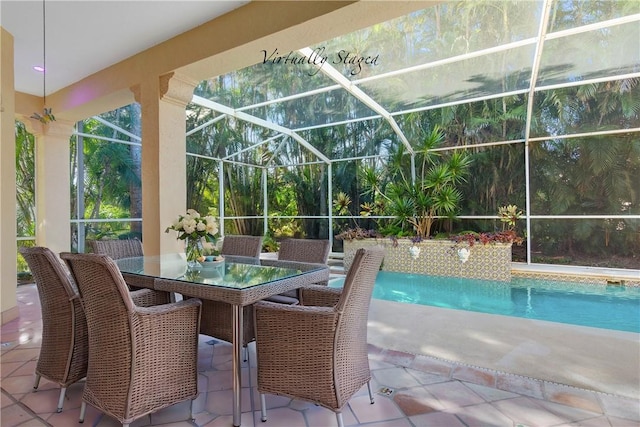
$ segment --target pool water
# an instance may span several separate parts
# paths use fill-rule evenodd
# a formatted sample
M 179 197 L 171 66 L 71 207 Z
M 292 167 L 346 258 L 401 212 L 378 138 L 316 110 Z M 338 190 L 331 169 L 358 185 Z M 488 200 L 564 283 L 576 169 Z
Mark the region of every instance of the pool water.
M 640 287 L 617 285 L 600 285 L 513 277 L 511 282 L 502 282 L 379 271 L 373 293 L 373 298 L 392 301 L 495 314 L 565 323 L 600 328 L 640 333 Z M 343 286 L 344 278 L 330 280 L 329 286 L 338 287 Z

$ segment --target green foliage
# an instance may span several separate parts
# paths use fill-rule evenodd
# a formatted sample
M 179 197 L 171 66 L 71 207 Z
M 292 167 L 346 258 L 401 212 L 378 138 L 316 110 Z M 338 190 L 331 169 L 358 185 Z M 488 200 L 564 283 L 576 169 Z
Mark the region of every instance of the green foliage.
M 27 132 L 23 122 L 15 121 L 15 128 L 16 160 L 16 200 L 17 208 L 16 212 L 17 226 L 17 236 L 35 236 L 35 143 L 33 135 Z
M 499 219 L 453 220 L 456 216 L 494 216 L 500 206 L 512 204 L 529 208 L 528 215 L 635 215 L 639 212 L 640 144 L 637 132 L 585 138 L 586 132 L 640 128 L 640 78 L 630 78 L 544 91 L 499 97 L 475 102 L 457 103 L 465 94 L 447 91 L 449 80 L 464 76 L 477 94 L 517 91 L 527 86 L 529 70 L 516 66 L 505 75 L 501 70 L 517 52 L 512 50 L 489 59 L 473 58 L 455 64 L 455 76 L 439 72 L 440 67 L 367 84 L 367 91 L 391 112 L 410 109 L 410 113 L 393 116 L 416 152 L 414 171 L 407 148 L 384 118 L 357 120 L 371 115 L 371 111 L 358 105 L 353 96 L 341 90 L 254 107 L 262 102 L 327 86 L 327 78 L 321 73 L 311 76 L 305 68 L 259 64 L 202 82 L 194 93 L 236 108 L 254 104 L 249 113 L 292 129 L 319 152 L 334 160 L 364 157 L 356 161 L 335 161 L 331 170 L 295 139 L 195 105 L 187 107 L 188 152 L 224 161 L 224 188 L 220 190 L 219 160 L 187 155 L 187 206 L 202 211 L 217 205 L 222 190 L 227 215 L 235 218 L 225 221 L 226 233 L 262 234 L 263 179 L 266 174 L 270 234 L 277 236 L 327 237 L 326 221 L 319 219 L 292 219 L 295 215 L 322 216 L 334 208 L 336 231 L 349 227 L 374 228 L 389 235 L 443 235 L 457 227 L 493 233 L 503 226 Z M 409 60 L 414 65 L 476 51 L 505 42 L 506 34 L 523 41 L 537 31 L 525 17 L 539 9 L 539 2 L 476 2 L 442 3 L 413 14 L 412 20 L 391 20 L 326 43 L 328 51 L 385 52 L 385 60 L 374 72 L 380 75 Z M 141 200 L 139 147 L 84 137 L 85 218 L 139 217 Z M 619 255 L 637 260 L 640 255 L 640 222 L 636 219 L 542 219 L 531 220 L 533 248 L 551 259 L 565 255 Z M 33 235 L 35 230 L 33 137 L 16 124 L 18 235 Z M 613 2 L 554 2 L 549 31 L 561 31 L 577 23 L 597 22 L 617 18 L 627 7 L 637 14 L 637 1 Z M 100 116 L 136 135 L 140 135 L 140 112 L 136 103 Z M 136 233 L 139 223 L 92 223 L 88 234 L 118 236 Z M 134 140 L 95 119 L 86 119 L 83 132 L 117 139 Z M 554 68 L 540 71 L 543 79 L 561 78 L 565 70 Z M 529 101 L 533 101 L 529 142 L 524 143 Z M 336 198 L 332 207 L 327 203 L 327 181 L 331 180 Z M 603 60 L 584 47 L 584 62 Z M 77 168 L 72 162 L 72 192 L 76 192 Z M 602 46 L 608 42 L 609 30 L 597 33 Z M 429 108 L 435 102 L 450 102 L 446 108 Z M 531 184 L 529 201 L 525 189 L 527 179 Z M 434 96 L 430 88 L 444 89 Z M 339 121 L 339 125 L 315 127 Z M 357 216 L 357 221 L 340 217 Z
M 277 252 L 279 249 L 279 245 L 278 243 L 271 233 L 267 233 L 263 238 L 263 242 L 262 247 L 263 252 Z
M 415 181 L 410 181 L 404 177 L 411 176 L 410 171 L 398 166 L 390 169 L 390 174 L 394 180 L 389 182 L 380 192 L 387 201 L 386 213 L 393 215 L 396 219 L 393 224 L 400 227 L 402 231 L 406 231 L 405 224 L 409 224 L 418 238 L 430 237 L 433 224 L 437 217 L 444 217 L 453 218 L 458 212 L 462 198 L 462 192 L 458 187 L 465 182 L 472 159 L 470 155 L 461 151 L 456 151 L 445 157 L 433 150 L 439 147 L 445 140 L 445 133 L 439 126 L 435 126 L 431 132 L 416 151 L 416 165 L 420 164 Z

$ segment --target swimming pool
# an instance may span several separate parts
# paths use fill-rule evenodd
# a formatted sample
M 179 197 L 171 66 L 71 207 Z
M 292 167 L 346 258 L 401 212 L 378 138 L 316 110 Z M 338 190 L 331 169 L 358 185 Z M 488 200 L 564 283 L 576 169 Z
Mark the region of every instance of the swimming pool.
M 597 285 L 526 278 L 514 276 L 511 282 L 502 282 L 380 271 L 377 278 L 373 293 L 373 298 L 392 301 L 527 318 L 624 331 L 640 333 L 640 287 L 617 285 Z M 329 286 L 338 287 L 343 286 L 344 278 L 330 280 Z

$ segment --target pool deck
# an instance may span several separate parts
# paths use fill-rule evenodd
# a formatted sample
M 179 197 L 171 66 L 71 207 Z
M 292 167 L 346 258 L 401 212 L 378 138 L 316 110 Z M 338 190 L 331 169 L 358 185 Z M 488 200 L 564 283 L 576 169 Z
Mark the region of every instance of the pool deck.
M 621 282 L 630 286 L 640 286 L 640 269 L 618 269 L 594 267 L 582 266 L 574 266 L 543 264 L 530 264 L 513 262 L 511 268 L 512 274 L 532 277 L 549 276 L 559 280 L 563 280 L 598 283 L 605 284 L 609 282 Z
M 492 371 L 477 371 L 475 375 L 486 376 L 486 381 L 502 381 L 496 372 L 521 376 L 521 386 L 530 390 L 532 394 L 542 392 L 545 385 L 557 384 L 640 400 L 640 334 L 543 321 L 386 301 L 373 299 L 369 316 L 368 341 L 375 346 L 448 361 L 468 367 L 476 367 Z

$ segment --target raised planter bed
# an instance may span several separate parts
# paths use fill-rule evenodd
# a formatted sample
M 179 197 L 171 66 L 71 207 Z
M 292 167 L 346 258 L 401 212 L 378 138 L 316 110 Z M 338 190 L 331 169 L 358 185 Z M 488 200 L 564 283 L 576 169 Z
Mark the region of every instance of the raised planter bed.
M 477 243 L 470 247 L 468 243 L 457 243 L 447 240 L 425 240 L 414 244 L 408 239 L 401 239 L 394 241 L 390 239 L 357 239 L 344 241 L 344 267 L 348 269 L 358 248 L 380 245 L 385 248 L 385 257 L 382 267 L 383 271 L 403 272 L 430 275 L 459 277 L 488 280 L 511 281 L 511 243 L 491 243 L 485 244 Z M 468 258 L 464 261 L 465 250 L 469 251 Z M 418 247 L 420 253 L 415 249 L 411 250 L 412 246 Z

